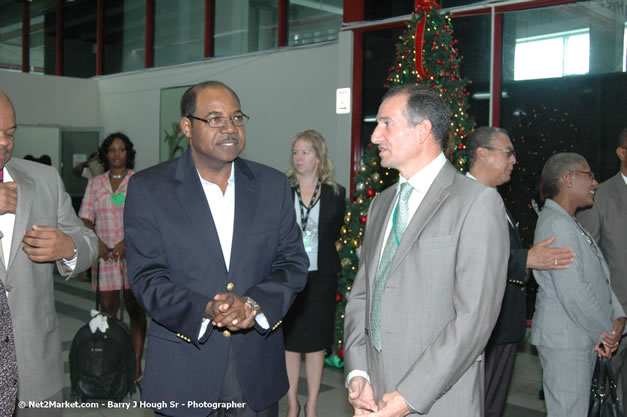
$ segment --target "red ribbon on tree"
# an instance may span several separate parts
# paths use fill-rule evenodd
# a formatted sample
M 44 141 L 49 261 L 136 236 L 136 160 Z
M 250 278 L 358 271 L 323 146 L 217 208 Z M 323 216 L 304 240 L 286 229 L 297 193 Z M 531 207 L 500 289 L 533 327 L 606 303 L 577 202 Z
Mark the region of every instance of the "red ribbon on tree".
M 415 11 L 417 12 L 421 10 L 424 12 L 423 16 L 417 25 L 415 37 L 415 54 L 416 68 L 419 75 L 423 78 L 427 78 L 427 74 L 423 68 L 422 50 L 424 37 L 424 30 L 426 22 L 426 16 L 428 11 L 433 10 L 431 8 L 440 9 L 440 6 L 436 0 L 415 0 Z

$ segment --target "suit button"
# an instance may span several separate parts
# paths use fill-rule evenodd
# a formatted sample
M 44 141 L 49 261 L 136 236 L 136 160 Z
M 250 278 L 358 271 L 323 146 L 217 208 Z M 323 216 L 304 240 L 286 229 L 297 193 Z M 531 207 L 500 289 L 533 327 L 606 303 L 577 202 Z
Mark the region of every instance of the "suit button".
M 224 330 L 223 332 L 223 336 L 225 337 L 229 337 L 231 336 L 231 332 L 228 330 Z
M 226 287 L 228 291 L 232 291 L 235 287 L 234 283 L 230 282 L 229 282 Z

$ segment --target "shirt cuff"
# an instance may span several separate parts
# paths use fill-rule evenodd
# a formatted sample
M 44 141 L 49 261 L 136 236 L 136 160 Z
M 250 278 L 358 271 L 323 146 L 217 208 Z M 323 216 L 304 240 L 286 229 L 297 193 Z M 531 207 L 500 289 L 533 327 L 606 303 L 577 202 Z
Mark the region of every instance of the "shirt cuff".
M 350 380 L 354 377 L 360 376 L 365 378 L 366 379 L 368 383 L 370 383 L 370 379 L 368 373 L 364 371 L 360 370 L 352 370 L 347 376 L 345 382 L 345 387 L 348 388 Z
M 267 330 L 270 326 L 265 314 L 261 313 L 260 313 L 255 316 L 256 323 L 257 322 L 262 328 Z
M 63 258 L 62 257 L 61 262 L 71 273 L 76 268 L 77 262 L 77 251 L 75 247 L 74 249 L 74 254 L 72 258 L 68 259 Z
M 206 332 L 209 324 L 210 324 L 210 319 L 206 318 L 203 318 L 200 329 L 198 338 L 199 340 L 202 339 L 202 338 Z

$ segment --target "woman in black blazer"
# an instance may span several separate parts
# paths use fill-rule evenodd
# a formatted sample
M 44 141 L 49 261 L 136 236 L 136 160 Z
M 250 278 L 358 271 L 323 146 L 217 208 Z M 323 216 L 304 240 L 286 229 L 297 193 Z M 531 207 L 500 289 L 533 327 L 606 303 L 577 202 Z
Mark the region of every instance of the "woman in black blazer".
M 300 411 L 297 395 L 301 361 L 301 354 L 305 353 L 305 366 L 308 389 L 308 398 L 305 411 L 306 417 L 317 417 L 317 402 L 324 363 L 324 350 L 332 344 L 336 301 L 337 277 L 341 267 L 335 243 L 338 239 L 345 211 L 345 189 L 333 181 L 333 166 L 327 155 L 327 146 L 321 134 L 314 130 L 307 130 L 296 135 L 292 142 L 292 167 L 288 172 L 294 195 L 294 203 L 297 220 L 303 233 L 303 243 L 310 260 L 307 286 L 297 297 L 283 323 L 287 370 L 290 387 L 287 395 L 288 401 L 287 417 L 296 417 Z

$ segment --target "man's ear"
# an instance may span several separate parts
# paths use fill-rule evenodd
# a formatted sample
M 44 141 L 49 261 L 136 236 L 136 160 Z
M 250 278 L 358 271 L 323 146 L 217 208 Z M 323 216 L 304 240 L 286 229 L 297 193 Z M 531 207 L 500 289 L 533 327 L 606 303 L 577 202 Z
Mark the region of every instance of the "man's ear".
M 183 116 L 180 123 L 181 129 L 183 133 L 186 137 L 191 138 L 192 134 L 192 124 L 190 119 L 186 117 Z
M 618 157 L 621 162 L 624 162 L 627 158 L 627 149 L 624 147 L 619 146 L 616 150 L 617 157 Z
M 426 119 L 425 119 L 420 122 L 414 127 L 416 135 L 420 144 L 424 143 L 429 136 L 431 132 L 432 128 L 432 124 L 430 120 Z

